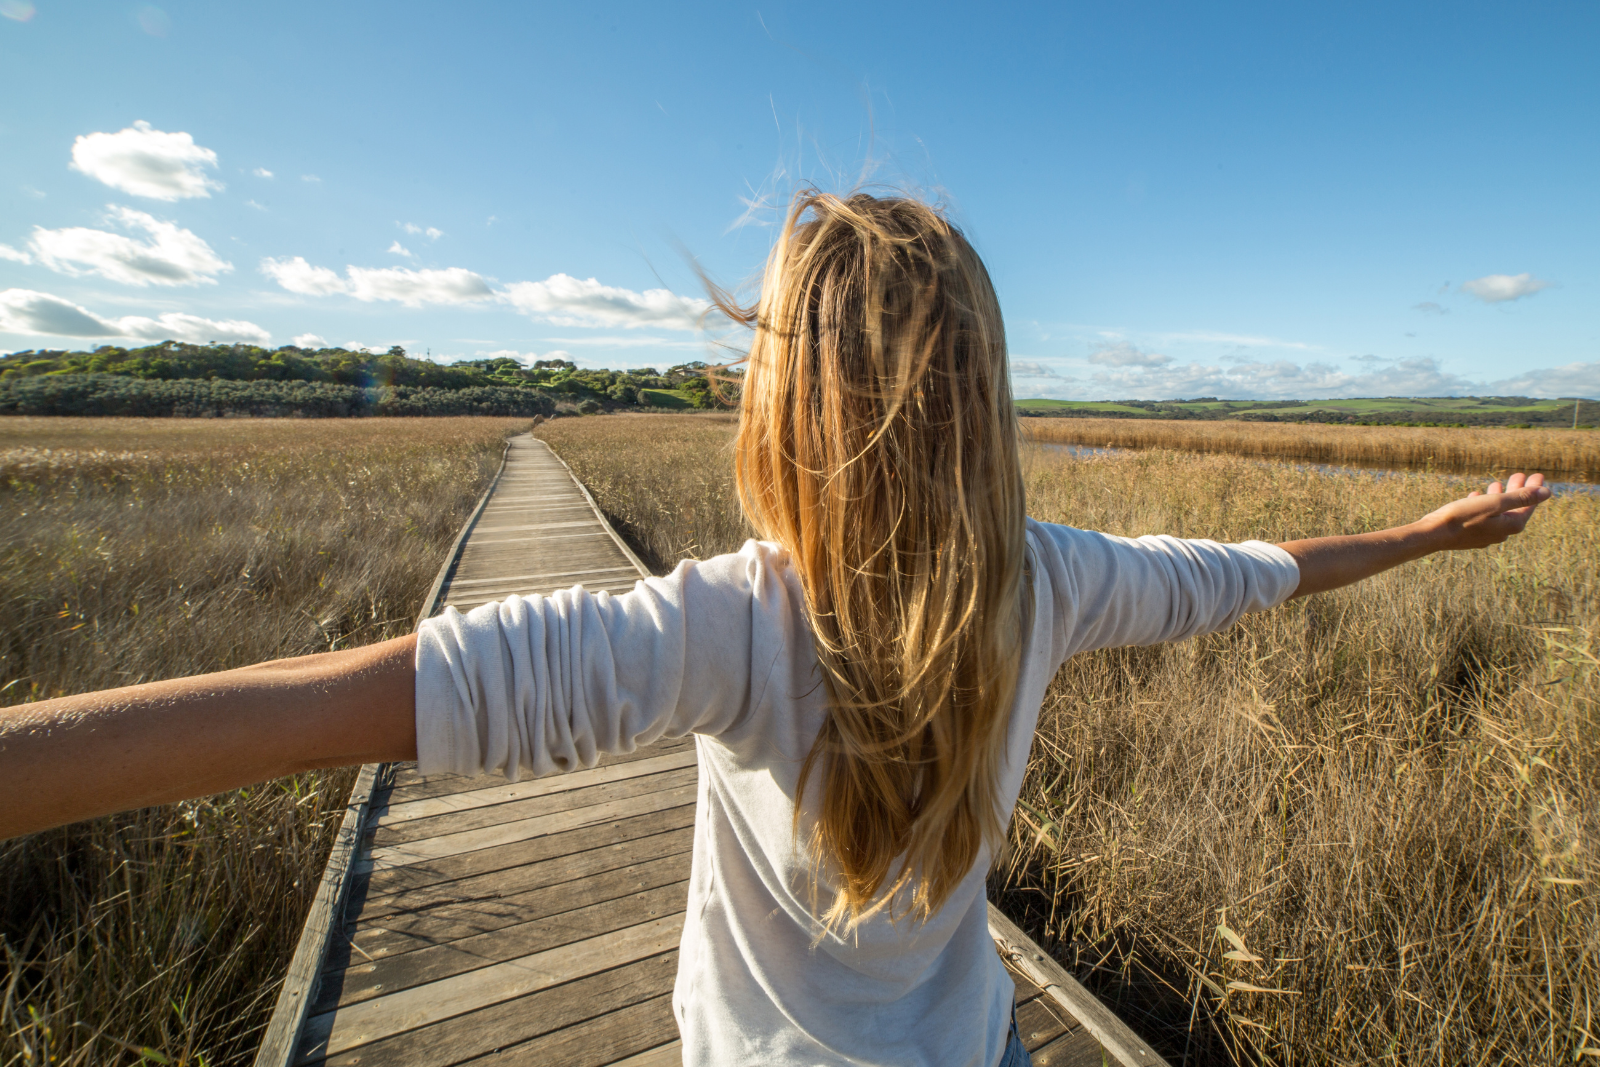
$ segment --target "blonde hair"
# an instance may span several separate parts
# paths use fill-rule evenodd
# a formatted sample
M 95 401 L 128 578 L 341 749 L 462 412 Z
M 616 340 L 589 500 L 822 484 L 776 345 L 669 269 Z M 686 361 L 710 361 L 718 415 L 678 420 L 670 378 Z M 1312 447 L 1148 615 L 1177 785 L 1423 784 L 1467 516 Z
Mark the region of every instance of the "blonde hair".
M 743 382 L 735 467 L 741 503 L 758 534 L 787 548 L 800 580 L 830 705 L 828 718 L 801 769 L 799 796 L 813 773 L 822 773 L 821 804 L 808 845 L 837 888 L 824 922 L 851 927 L 911 886 L 910 911 L 922 920 L 939 908 L 971 868 L 985 842 L 996 848 L 1002 835 L 997 779 L 1020 660 L 1024 611 L 1024 500 L 1001 314 L 986 268 L 962 234 L 936 210 L 912 199 L 858 194 L 845 199 L 813 191 L 797 196 L 767 262 L 757 305 L 747 309 L 716 293 L 718 306 L 755 329 Z

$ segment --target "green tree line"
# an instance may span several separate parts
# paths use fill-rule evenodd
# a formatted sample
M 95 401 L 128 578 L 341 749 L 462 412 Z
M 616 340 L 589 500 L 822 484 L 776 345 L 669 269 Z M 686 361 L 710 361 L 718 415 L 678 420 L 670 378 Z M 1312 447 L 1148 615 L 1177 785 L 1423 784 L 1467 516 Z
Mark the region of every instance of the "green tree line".
M 713 387 L 703 362 L 684 363 L 660 372 L 651 367 L 628 370 L 580 368 L 566 359 L 542 360 L 529 365 L 507 357 L 440 363 L 411 357 L 398 345 L 381 354 L 334 348 L 310 349 L 288 346 L 272 349 L 243 344 L 194 345 L 170 341 L 138 348 L 105 345 L 90 351 L 27 350 L 0 357 L 0 414 L 169 415 L 210 414 L 298 415 L 311 416 L 467 414 L 521 415 L 663 408 L 713 409 L 732 406 L 737 400 L 737 376 Z

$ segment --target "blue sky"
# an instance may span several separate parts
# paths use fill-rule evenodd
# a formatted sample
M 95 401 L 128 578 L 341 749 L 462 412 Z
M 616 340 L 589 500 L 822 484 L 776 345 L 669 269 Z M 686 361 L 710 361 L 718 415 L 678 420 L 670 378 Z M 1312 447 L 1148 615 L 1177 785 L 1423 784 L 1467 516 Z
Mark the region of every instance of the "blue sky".
M 1600 397 L 1600 7 L 1592 3 L 1322 5 L 1210 3 L 603 5 L 370 2 L 244 4 L 0 1 L 0 351 L 175 338 L 404 347 L 440 360 L 506 353 L 612 367 L 716 358 L 694 325 L 704 302 L 689 256 L 726 284 L 755 276 L 785 198 L 805 181 L 840 192 L 864 179 L 943 200 L 986 258 L 1005 309 L 1018 395 L 1074 398 L 1301 397 L 1499 392 Z

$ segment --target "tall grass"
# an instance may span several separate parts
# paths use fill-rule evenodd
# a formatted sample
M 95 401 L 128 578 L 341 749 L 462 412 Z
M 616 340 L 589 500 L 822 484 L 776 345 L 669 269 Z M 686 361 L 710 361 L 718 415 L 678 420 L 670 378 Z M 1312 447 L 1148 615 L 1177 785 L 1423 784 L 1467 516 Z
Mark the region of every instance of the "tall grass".
M 1188 644 L 1093 653 L 1070 660 L 1051 686 L 995 893 L 1004 908 L 1176 1063 L 1393 1064 L 1414 1062 L 1552 1064 L 1600 1054 L 1600 895 L 1600 791 L 1593 773 L 1600 747 L 1600 502 L 1586 493 L 1546 503 L 1525 536 L 1487 552 L 1433 557 L 1355 587 L 1309 598 Z M 1128 535 L 1156 532 L 1234 540 L 1363 531 L 1404 522 L 1466 491 L 1467 483 L 1431 476 L 1335 476 L 1226 457 L 1155 451 L 1078 460 L 1035 449 L 1027 463 L 1031 515 Z M 607 418 L 567 421 L 541 430 L 612 514 L 635 516 L 638 537 L 663 546 L 694 543 L 702 554 L 731 550 L 744 535 L 732 502 L 725 426 Z M 690 522 L 675 518 L 672 487 L 684 487 Z M 663 457 L 699 468 L 660 477 Z
M 407 632 L 444 552 L 499 462 L 502 439 L 528 422 L 493 418 L 319 421 L 7 418 L 0 428 L 0 701 L 15 703 L 386 639 Z M 249 1062 L 310 903 L 354 773 L 346 771 L 305 775 L 192 802 L 98 820 L 0 843 L 0 1064 L 33 1066 L 157 1062 L 213 1065 Z
M 1212 422 L 1076 418 L 1070 419 L 1029 418 L 1021 421 L 1026 435 L 1035 442 L 1138 449 L 1159 448 L 1364 466 L 1419 468 L 1486 476 L 1519 469 L 1591 479 L 1600 478 L 1600 433 L 1588 430 L 1350 426 L 1229 421 Z

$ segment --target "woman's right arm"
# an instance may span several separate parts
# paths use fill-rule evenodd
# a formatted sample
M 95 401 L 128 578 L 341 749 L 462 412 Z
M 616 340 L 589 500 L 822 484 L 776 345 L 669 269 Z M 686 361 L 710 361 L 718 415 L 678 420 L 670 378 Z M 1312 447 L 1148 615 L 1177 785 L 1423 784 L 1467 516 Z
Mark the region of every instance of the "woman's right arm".
M 1390 568 L 1440 551 L 1471 550 L 1498 544 L 1523 531 L 1538 504 L 1551 497 L 1540 473 L 1528 476 L 1519 473 L 1512 475 L 1504 486 L 1496 480 L 1483 493 L 1476 491 L 1404 526 L 1366 534 L 1325 537 L 1287 542 L 1279 546 L 1296 559 L 1301 581 L 1293 594 L 1296 598 L 1358 582 Z
M 415 758 L 414 681 L 415 634 L 371 646 L 271 662 L 223 672 L 157 682 L 0 709 L 0 840 L 122 810 L 203 796 L 314 768 Z
M 1042 565 L 1054 593 L 1058 657 L 1092 649 L 1173 642 L 1231 627 L 1244 613 L 1269 609 L 1293 597 L 1337 588 L 1437 551 L 1479 548 L 1502 542 L 1523 529 L 1537 504 L 1550 497 L 1538 474 L 1526 479 L 1519 473 L 1504 488 L 1498 482 L 1404 526 L 1379 532 L 1291 541 L 1275 545 L 1257 541 L 1229 544 L 1159 535 L 1133 539 L 1041 523 L 1034 526 Z

